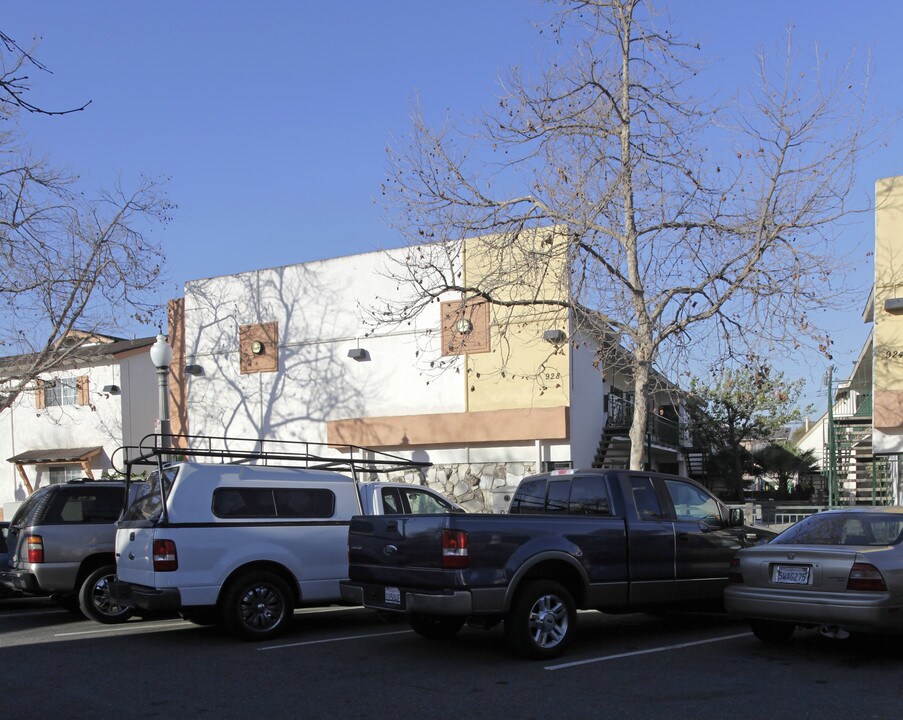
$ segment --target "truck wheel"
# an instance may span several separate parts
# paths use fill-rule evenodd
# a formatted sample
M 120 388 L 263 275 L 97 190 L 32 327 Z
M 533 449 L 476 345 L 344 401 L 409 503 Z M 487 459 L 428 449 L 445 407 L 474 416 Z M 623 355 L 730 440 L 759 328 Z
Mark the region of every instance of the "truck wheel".
M 291 616 L 293 606 L 291 593 L 287 585 L 275 574 L 266 571 L 248 573 L 233 581 L 223 598 L 221 609 L 221 622 L 235 636 L 245 640 L 262 640 L 275 637 L 285 630 Z
M 79 590 L 78 594 L 79 606 L 83 614 L 90 619 L 105 624 L 112 624 L 123 623 L 132 617 L 133 612 L 132 608 L 119 605 L 111 595 L 109 582 L 115 578 L 116 572 L 115 565 L 108 565 L 96 569 L 86 577 Z
M 795 623 L 757 619 L 750 619 L 749 622 L 751 629 L 756 638 L 763 642 L 771 644 L 784 644 L 790 641 L 795 631 L 796 627 Z
M 515 652 L 531 659 L 547 659 L 557 657 L 570 644 L 576 625 L 576 607 L 570 593 L 559 583 L 551 581 L 533 581 L 519 591 L 505 620 L 505 633 L 509 644 Z
M 458 633 L 465 623 L 465 617 L 449 616 L 410 615 L 408 619 L 411 629 L 416 633 L 427 639 L 439 640 L 452 638 Z

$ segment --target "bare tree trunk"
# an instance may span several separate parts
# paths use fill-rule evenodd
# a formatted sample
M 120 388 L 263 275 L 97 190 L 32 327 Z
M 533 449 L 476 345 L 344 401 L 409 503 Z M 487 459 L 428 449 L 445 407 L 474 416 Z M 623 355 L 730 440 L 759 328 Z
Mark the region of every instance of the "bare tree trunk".
M 647 425 L 648 419 L 648 391 L 650 380 L 647 366 L 641 366 L 636 369 L 634 388 L 635 395 L 632 421 L 629 434 L 631 442 L 630 457 L 630 470 L 644 470 L 644 458 L 651 464 L 651 458 L 645 458 L 647 451 L 646 433 L 650 430 Z

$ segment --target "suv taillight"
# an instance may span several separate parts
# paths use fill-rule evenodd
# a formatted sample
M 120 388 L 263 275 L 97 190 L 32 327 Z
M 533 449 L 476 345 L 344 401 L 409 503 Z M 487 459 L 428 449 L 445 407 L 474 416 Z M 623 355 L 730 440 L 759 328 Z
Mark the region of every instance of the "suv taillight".
M 454 530 L 444 529 L 442 532 L 442 566 L 446 569 L 461 569 L 469 567 L 469 543 L 467 533 L 462 530 Z
M 733 584 L 743 584 L 743 579 L 740 562 L 739 558 L 734 557 L 730 562 L 728 581 Z
M 178 570 L 178 562 L 175 542 L 171 540 L 158 539 L 153 542 L 153 567 L 155 572 L 166 572 Z
M 44 552 L 42 535 L 29 535 L 26 537 L 27 557 L 27 561 L 30 563 L 44 563 Z
M 887 590 L 887 586 L 883 577 L 879 570 L 874 566 L 868 563 L 855 562 L 852 566 L 848 580 L 847 590 L 878 591 L 883 591 Z

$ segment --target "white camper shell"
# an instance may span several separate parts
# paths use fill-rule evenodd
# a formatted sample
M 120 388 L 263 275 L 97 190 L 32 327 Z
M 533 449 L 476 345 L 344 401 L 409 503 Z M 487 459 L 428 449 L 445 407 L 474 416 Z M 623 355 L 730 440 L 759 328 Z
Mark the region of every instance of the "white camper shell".
M 128 483 L 126 506 L 118 522 L 115 545 L 117 578 L 111 589 L 119 602 L 140 611 L 175 612 L 198 624 L 221 624 L 242 639 L 266 639 L 285 631 L 295 607 L 326 605 L 342 602 L 339 583 L 348 577 L 348 525 L 354 515 L 463 512 L 462 508 L 426 486 L 405 482 L 381 482 L 378 477 L 401 470 L 414 479 L 427 464 L 357 447 L 334 448 L 308 443 L 266 443 L 262 441 L 219 438 L 148 436 L 139 448 L 125 448 Z M 133 474 L 140 468 L 153 467 L 144 481 L 136 482 Z M 250 450 L 227 449 L 242 445 L 253 444 Z M 175 453 L 184 458 L 176 462 L 166 460 Z M 177 440 L 181 449 L 170 449 Z

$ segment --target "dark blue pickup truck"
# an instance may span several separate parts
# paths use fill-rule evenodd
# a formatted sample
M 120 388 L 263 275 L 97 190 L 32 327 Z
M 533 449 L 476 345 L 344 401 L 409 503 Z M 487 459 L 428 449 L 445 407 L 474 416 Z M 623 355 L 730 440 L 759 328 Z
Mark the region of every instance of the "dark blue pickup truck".
M 558 470 L 524 479 L 514 495 L 508 515 L 474 514 L 354 517 L 349 532 L 349 580 L 342 583 L 343 601 L 406 615 L 413 630 L 428 638 L 450 638 L 466 623 L 487 628 L 503 621 L 508 642 L 519 654 L 540 659 L 558 656 L 574 636 L 577 608 L 617 613 L 719 604 L 728 576 L 730 560 L 739 548 L 756 543 L 765 533 L 744 526 L 743 510 L 728 508 L 701 485 L 689 479 L 648 472 L 592 469 L 588 470 Z

